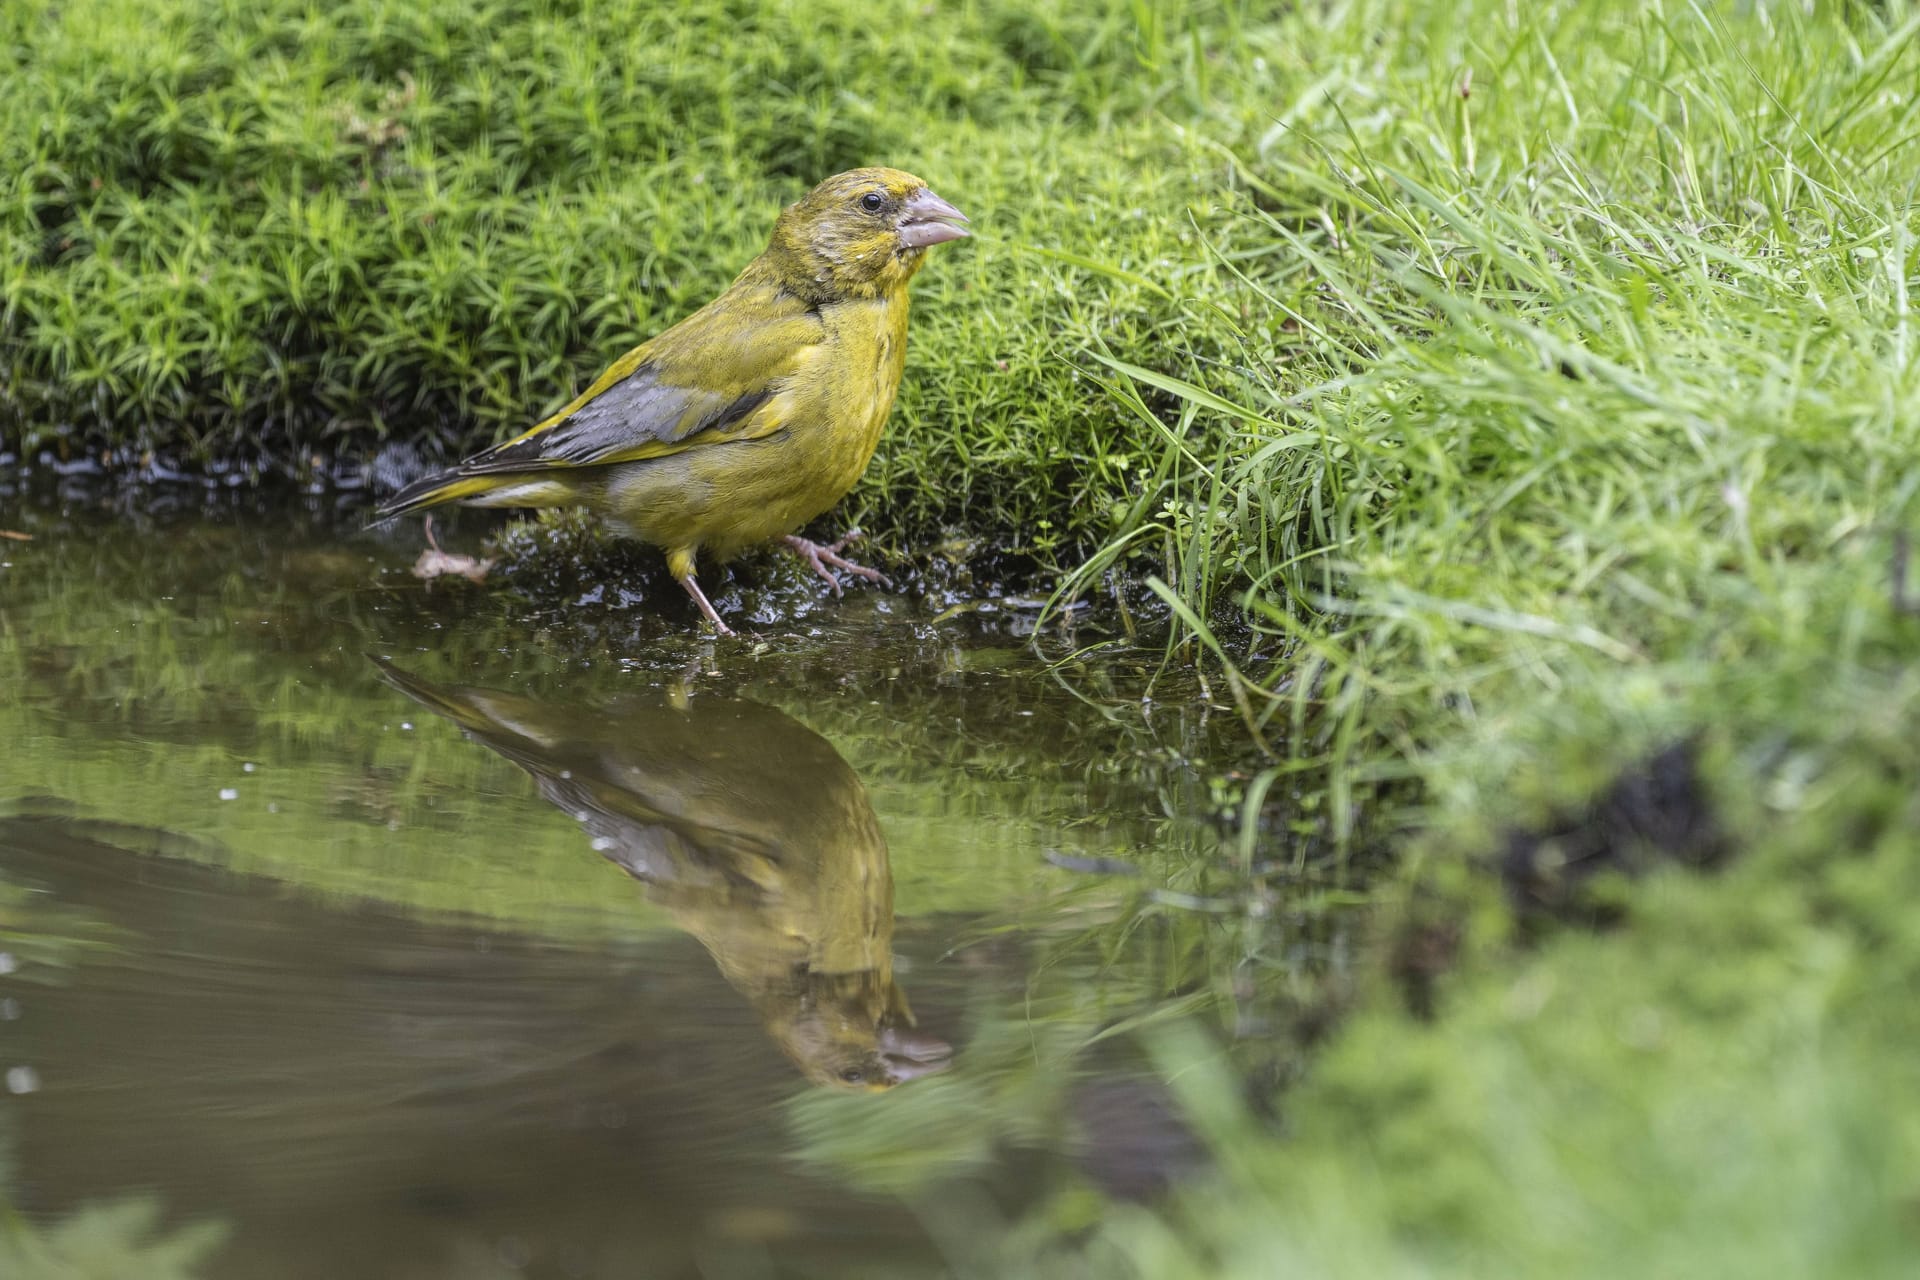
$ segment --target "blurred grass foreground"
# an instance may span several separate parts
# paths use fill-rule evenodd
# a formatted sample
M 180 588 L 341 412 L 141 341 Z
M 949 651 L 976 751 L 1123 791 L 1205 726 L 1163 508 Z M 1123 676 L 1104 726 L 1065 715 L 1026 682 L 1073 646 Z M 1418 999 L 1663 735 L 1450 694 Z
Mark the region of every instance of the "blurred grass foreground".
M 894 546 L 957 525 L 1089 592 L 1110 568 L 1146 581 L 1270 762 L 1239 791 L 1248 847 L 1307 826 L 1349 845 L 1359 823 L 1401 852 L 1380 918 L 1383 960 L 1358 975 L 1339 1036 L 1281 1101 L 1282 1134 L 1250 1124 L 1207 1045 L 1173 1034 L 1156 1047 L 1221 1156 L 1216 1178 L 1157 1210 L 1118 1210 L 1027 1264 L 1046 1276 L 1905 1276 L 1920 1248 L 1920 663 L 1919 581 L 1906 580 L 1920 479 L 1914 295 L 1920 290 L 1920 8 L 1887 3 L 1118 3 L 516 4 L 18 0 L 0 18 L 0 428 L 13 455 L 108 469 L 226 464 L 310 479 L 397 448 L 435 458 L 490 439 L 563 403 L 608 357 L 707 299 L 757 249 L 777 207 L 824 173 L 870 161 L 914 169 L 974 216 L 981 235 L 922 276 L 906 387 L 881 455 L 850 506 Z M 1683 777 L 1635 771 L 1684 758 Z

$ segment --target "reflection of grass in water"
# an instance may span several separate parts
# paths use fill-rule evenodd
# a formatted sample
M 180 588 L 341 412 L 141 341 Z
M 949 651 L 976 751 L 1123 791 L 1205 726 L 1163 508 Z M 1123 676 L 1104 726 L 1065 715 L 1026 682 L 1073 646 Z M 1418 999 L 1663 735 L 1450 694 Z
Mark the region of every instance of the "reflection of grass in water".
M 628 656 L 544 622 L 534 646 L 512 596 L 426 592 L 409 578 L 384 585 L 369 542 L 343 541 L 302 521 L 93 526 L 27 515 L 37 540 L 10 553 L 8 625 L 0 631 L 0 678 L 23 695 L 0 706 L 0 734 L 35 746 L 10 758 L 2 801 L 36 792 L 61 798 L 83 814 L 202 836 L 216 861 L 330 894 L 373 898 L 576 936 L 656 928 L 659 918 L 593 855 L 573 821 L 536 798 L 524 775 L 384 686 L 361 650 L 389 652 L 431 678 L 505 687 L 576 704 L 601 702 L 677 671 L 699 655 L 697 636 L 636 639 L 633 653 L 665 671 L 629 670 Z M 780 707 L 830 738 L 862 777 L 888 831 L 901 913 L 998 908 L 1065 880 L 1039 857 L 1064 822 L 1084 825 L 1073 838 L 1124 853 L 1147 832 L 1155 804 L 1138 781 L 1158 764 L 1124 732 L 1059 696 L 1020 651 L 917 636 L 903 626 L 894 648 L 816 646 L 729 659 L 721 676 L 692 676 L 690 689 L 740 693 Z
M 1080 1174 L 1041 1182 L 1024 1242 L 1048 1239 L 1045 1223 L 1076 1226 L 1096 1199 L 1089 1182 L 1151 1188 L 1188 1167 L 1192 1154 L 1177 1122 L 1155 1120 L 1162 1094 L 1140 1057 L 1139 1044 L 1191 1019 L 1213 1026 L 1229 1043 L 1235 1076 L 1222 1085 L 1234 1095 L 1297 1075 L 1302 1054 L 1346 991 L 1359 916 L 1343 896 L 1324 890 L 1298 892 L 1282 903 L 1240 882 L 1235 897 L 1209 898 L 1219 911 L 1169 905 L 1161 881 L 1178 881 L 1182 859 L 1202 856 L 1190 834 L 1184 852 L 1177 837 L 1143 857 L 1145 876 L 1083 879 L 1067 891 L 996 913 L 960 930 L 945 961 L 964 968 L 972 957 L 1000 955 L 1001 968 L 1022 975 L 1023 989 L 981 993 L 966 1028 L 941 1027 L 957 1048 L 948 1073 L 908 1083 L 883 1099 L 801 1095 L 790 1102 L 789 1123 L 797 1156 L 856 1187 L 900 1194 L 919 1205 L 930 1230 L 953 1243 L 957 1260 L 978 1254 L 955 1223 L 971 1214 L 992 1239 L 1012 1228 L 989 1203 L 967 1204 L 966 1182 L 1022 1150 L 1065 1153 Z
M 66 972 L 89 961 L 121 953 L 126 939 L 121 930 L 101 919 L 85 905 L 59 901 L 29 886 L 18 884 L 6 878 L 4 866 L 0 866 L 0 952 L 8 957 L 6 972 L 17 982 L 61 982 Z M 4 852 L 6 831 L 0 818 L 0 852 Z
M 1920 1118 L 1906 1102 L 1920 1086 L 1920 1017 L 1908 995 L 1920 981 L 1920 950 L 1907 917 L 1920 894 L 1920 863 L 1911 857 L 1911 795 L 1885 778 L 1858 798 L 1885 817 L 1878 832 L 1861 831 L 1844 874 L 1821 884 L 1836 852 L 1822 842 L 1778 838 L 1717 880 L 1667 871 L 1632 894 L 1633 916 L 1616 932 L 1559 931 L 1516 968 L 1492 906 L 1471 889 L 1462 904 L 1479 912 L 1434 1022 L 1413 1018 L 1387 983 L 1363 983 L 1361 1005 L 1301 1079 L 1280 1096 L 1280 1129 L 1247 1104 L 1246 1056 L 1189 1026 L 1160 1021 L 1139 1030 L 1190 1121 L 1205 1135 L 1216 1166 L 1161 1207 L 1125 1207 L 1057 1183 L 1035 1204 L 1011 1207 L 951 1189 L 954 1174 L 986 1169 L 989 1152 L 1072 1137 L 1064 1117 L 1089 1046 L 1106 1028 L 1100 971 L 1076 963 L 1099 926 L 1037 978 L 1028 1021 L 985 1022 L 962 1046 L 953 1075 L 908 1087 L 867 1109 L 855 1099 L 796 1098 L 790 1120 L 803 1157 L 858 1185 L 943 1198 L 929 1219 L 970 1220 L 970 1231 L 942 1236 L 961 1274 L 1171 1280 L 1309 1275 L 1362 1278 L 1663 1275 L 1906 1276 L 1914 1250 L 1910 1199 L 1920 1183 Z
M 788 1124 L 798 1156 L 858 1190 L 912 1196 L 947 1180 L 986 1170 L 1009 1148 L 1054 1146 L 1069 1138 L 1060 1106 L 1070 1082 L 1074 1042 L 1084 1034 L 1069 1023 L 1026 1024 L 992 1016 L 969 1031 L 958 1064 L 947 1073 L 909 1082 L 883 1096 L 853 1096 L 816 1090 L 796 1095 L 788 1105 Z
M 0 672 L 25 696 L 0 708 L 8 740 L 35 744 L 9 762 L 8 792 L 55 795 L 82 814 L 204 836 L 203 848 L 238 870 L 266 873 L 319 890 L 569 930 L 616 931 L 634 910 L 608 909 L 605 879 L 572 832 L 527 801 L 508 768 L 461 743 L 453 731 L 383 697 L 349 630 L 330 627 L 324 600 L 299 599 L 282 583 L 280 600 L 225 607 L 210 601 L 242 595 L 248 584 L 247 566 L 217 561 L 212 591 L 171 583 L 174 601 L 149 598 L 133 587 L 143 574 L 91 582 L 83 564 L 29 583 L 44 590 L 28 622 L 0 634 Z
M 1781 825 L 1749 842 L 1740 861 L 1714 878 L 1669 869 L 1636 886 L 1601 890 L 1629 914 L 1607 933 L 1551 925 L 1534 948 L 1516 953 L 1508 916 L 1492 878 L 1450 874 L 1451 860 L 1425 863 L 1405 911 L 1408 920 L 1450 919 L 1458 929 L 1456 962 L 1438 980 L 1437 1018 L 1413 1016 L 1381 956 L 1362 964 L 1356 1010 L 1301 1081 L 1280 1095 L 1277 1132 L 1239 1103 L 1244 1065 L 1192 1029 L 1150 1028 L 1145 1037 L 1192 1119 L 1207 1135 L 1219 1169 L 1158 1213 L 1108 1208 L 1092 1236 L 1066 1251 L 1045 1240 L 994 1274 L 1076 1277 L 1405 1277 L 1735 1275 L 1890 1277 L 1909 1274 L 1916 1240 L 1910 1204 L 1920 1184 L 1920 1064 L 1911 1051 L 1920 1040 L 1920 938 L 1910 920 L 1920 889 L 1911 780 L 1883 768 L 1885 744 L 1865 725 L 1861 741 L 1838 754 L 1828 806 L 1844 804 L 1854 816 L 1841 846 L 1816 824 Z
M 1920 978 L 1920 956 L 1899 917 L 1919 890 L 1907 838 L 1890 832 L 1870 846 L 1840 893 L 1813 905 L 1802 890 L 1810 865 L 1832 851 L 1782 845 L 1716 884 L 1671 875 L 1647 886 L 1623 935 L 1559 937 L 1521 974 L 1496 958 L 1470 963 L 1437 1022 L 1420 1025 L 1383 1001 L 1352 1021 L 1285 1104 L 1286 1140 L 1273 1141 L 1233 1102 L 1235 1079 L 1207 1044 L 1191 1036 L 1158 1039 L 1164 1068 L 1211 1139 L 1223 1172 L 1181 1196 L 1166 1216 L 1114 1209 L 1085 1250 L 1051 1254 L 1015 1273 L 1065 1277 L 1502 1276 L 1746 1275 L 1888 1277 L 1910 1274 L 1914 1243 L 1910 1198 L 1920 1183 L 1920 1125 L 1909 1102 L 1920 1082 L 1912 1051 L 1920 1029 L 1909 995 Z
M 224 1239 L 225 1227 L 210 1222 L 169 1229 L 160 1228 L 161 1205 L 141 1198 L 86 1205 L 54 1221 L 29 1220 L 10 1206 L 10 1197 L 20 1182 L 13 1157 L 15 1116 L 6 1104 L 0 1104 L 0 1275 L 10 1280 L 191 1280 Z M 124 954 L 127 935 L 85 906 L 63 901 L 5 877 L 6 866 L 0 864 L 0 954 L 4 954 L 10 990 L 24 985 L 65 983 L 77 966 Z M 7 1090 L 26 1093 L 40 1086 L 31 1066 L 6 1058 L 0 1064 L 8 1070 Z M 10 836 L 22 834 L 0 819 L 0 854 Z
M 192 1280 L 219 1246 L 226 1232 L 219 1224 L 202 1223 L 174 1229 L 160 1227 L 161 1206 L 148 1199 L 131 1199 L 84 1207 L 52 1223 L 32 1223 L 0 1207 L 0 1274 L 11 1280 Z

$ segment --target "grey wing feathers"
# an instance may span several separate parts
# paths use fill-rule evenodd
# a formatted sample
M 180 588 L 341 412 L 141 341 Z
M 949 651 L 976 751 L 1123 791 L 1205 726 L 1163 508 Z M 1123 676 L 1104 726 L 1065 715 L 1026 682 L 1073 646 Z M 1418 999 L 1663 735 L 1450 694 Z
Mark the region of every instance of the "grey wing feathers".
M 653 365 L 643 365 L 550 428 L 492 448 L 468 460 L 459 470 L 467 475 L 550 466 L 587 465 L 643 450 L 647 442 L 675 443 L 704 430 L 723 429 L 749 416 L 771 396 L 771 388 L 761 388 L 731 399 L 713 393 L 663 383 Z

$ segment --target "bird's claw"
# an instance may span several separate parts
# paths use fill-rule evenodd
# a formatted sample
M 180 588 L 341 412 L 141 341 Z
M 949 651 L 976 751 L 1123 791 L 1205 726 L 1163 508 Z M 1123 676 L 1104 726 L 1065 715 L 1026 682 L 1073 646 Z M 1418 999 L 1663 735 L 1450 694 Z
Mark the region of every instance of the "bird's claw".
M 861 536 L 859 529 L 854 529 L 833 543 L 823 545 L 796 535 L 790 535 L 785 538 L 786 544 L 809 564 L 814 572 L 830 584 L 836 596 L 843 595 L 842 583 L 832 570 L 837 568 L 885 587 L 891 587 L 889 580 L 879 571 L 846 559 L 839 553 Z

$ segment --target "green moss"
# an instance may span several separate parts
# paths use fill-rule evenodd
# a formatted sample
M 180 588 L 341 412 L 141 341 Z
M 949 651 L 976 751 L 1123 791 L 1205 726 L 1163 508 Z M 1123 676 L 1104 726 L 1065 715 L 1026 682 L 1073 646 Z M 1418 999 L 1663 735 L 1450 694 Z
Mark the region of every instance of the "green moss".
M 148 451 L 191 465 L 234 458 L 296 475 L 369 456 L 391 440 L 443 456 L 490 441 L 559 407 L 613 357 L 712 297 L 763 244 L 779 206 L 835 170 L 878 161 L 915 169 L 974 216 L 981 233 L 922 277 L 909 385 L 886 450 L 851 513 L 890 534 L 922 536 L 960 520 L 1041 555 L 1103 531 L 1074 511 L 1098 512 L 1145 440 L 1070 363 L 1096 332 L 1127 343 L 1186 317 L 1161 291 L 1104 271 L 1153 272 L 1199 254 L 1186 208 L 1213 200 L 1213 163 L 1168 138 L 1147 113 L 1182 84 L 1173 18 L 1139 5 L 704 4 L 581 6 L 367 0 L 341 5 L 97 2 L 13 6 L 0 25 L 0 428 L 14 447 L 135 466 Z M 1222 40 L 1237 28 L 1231 11 L 1167 7 Z

